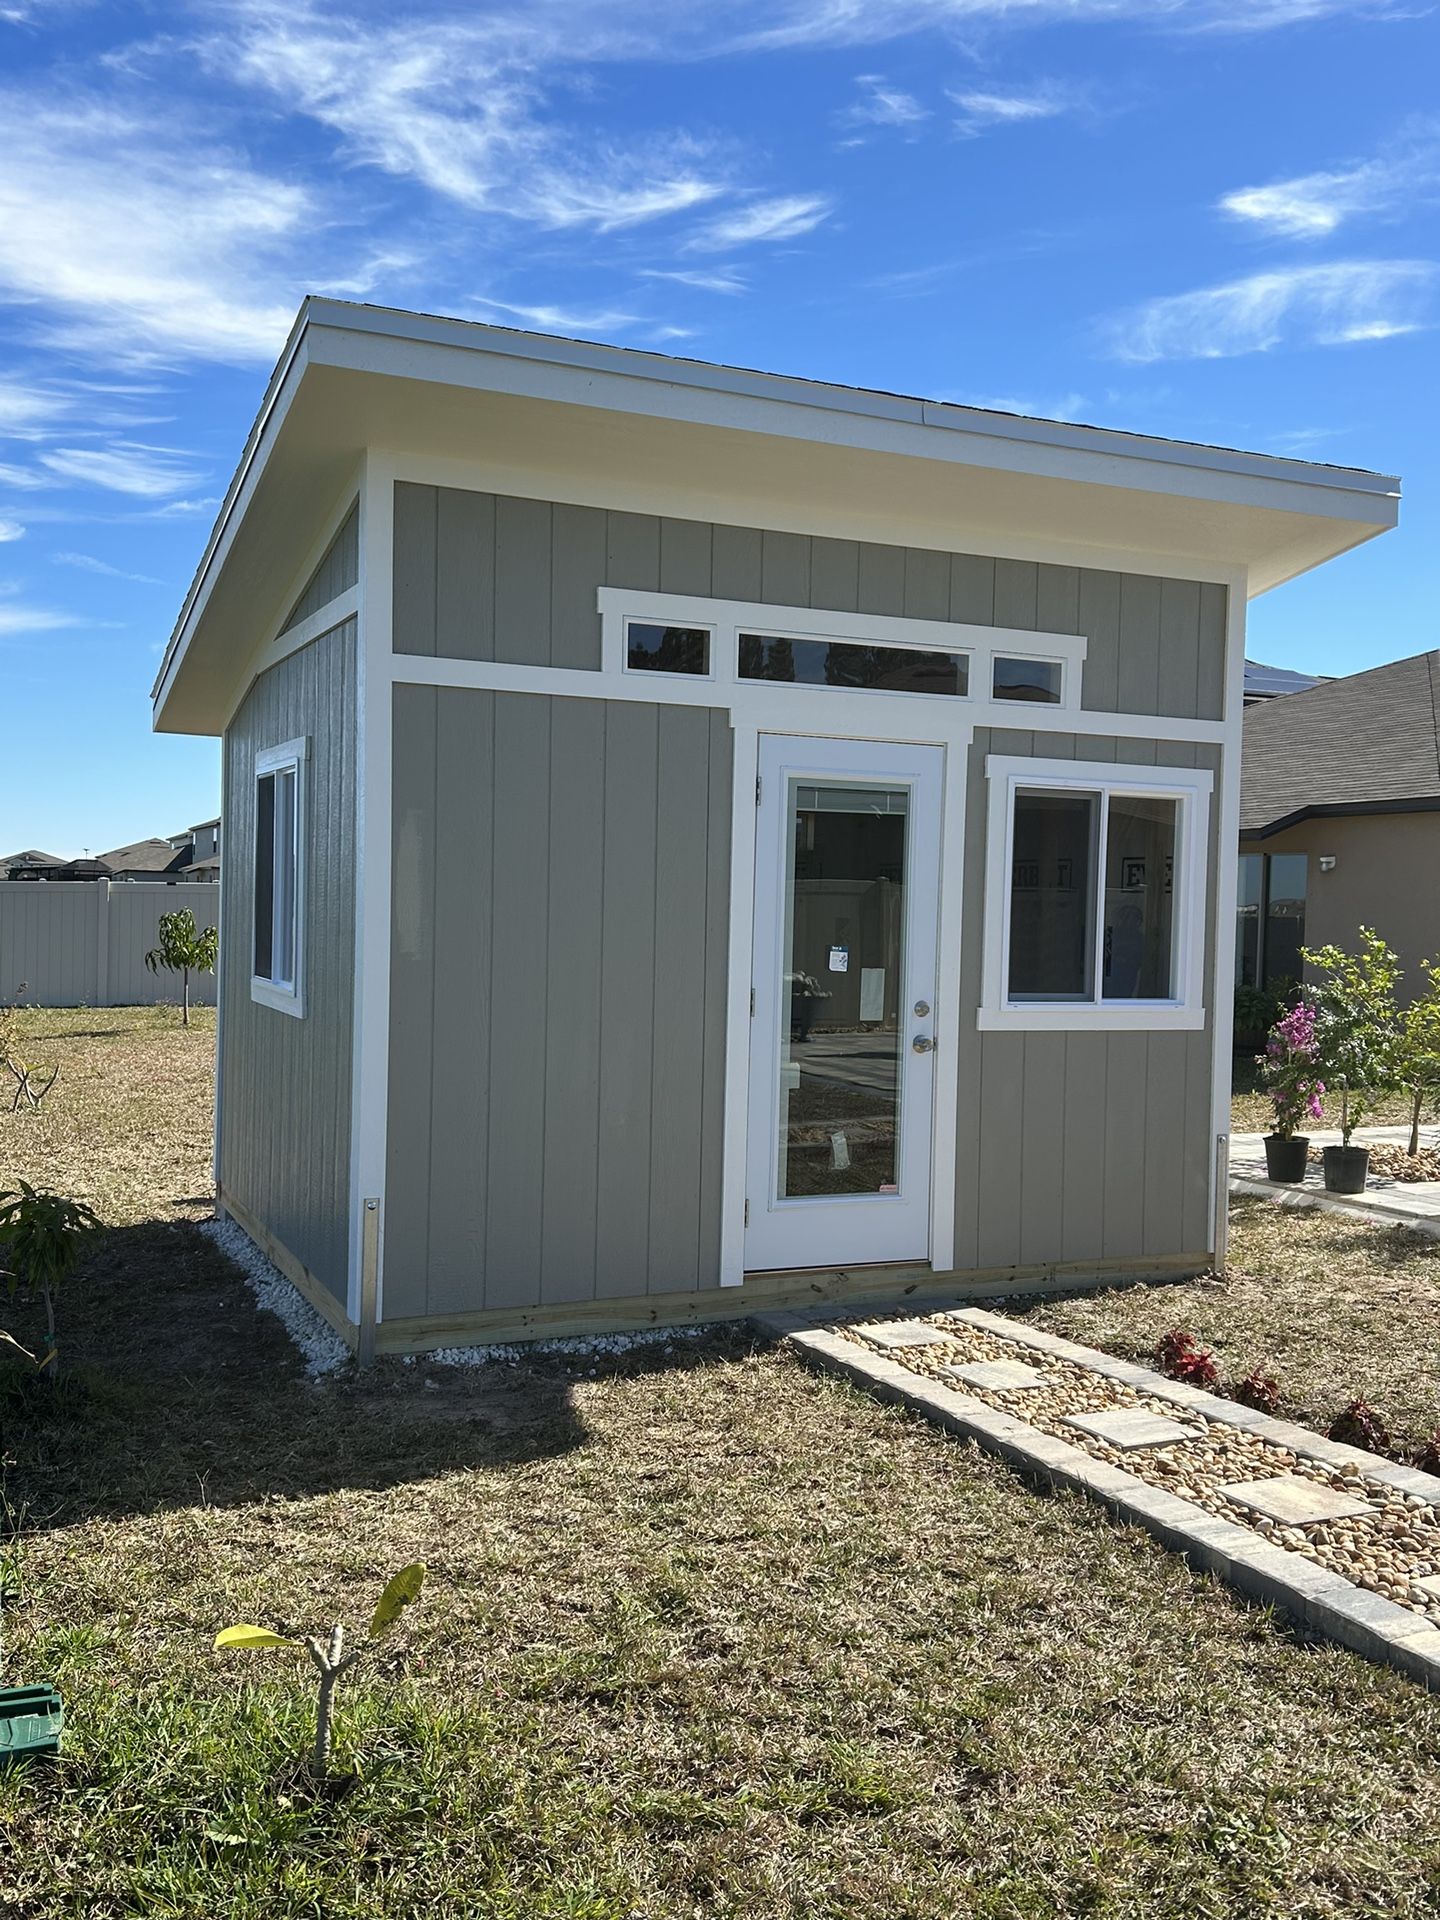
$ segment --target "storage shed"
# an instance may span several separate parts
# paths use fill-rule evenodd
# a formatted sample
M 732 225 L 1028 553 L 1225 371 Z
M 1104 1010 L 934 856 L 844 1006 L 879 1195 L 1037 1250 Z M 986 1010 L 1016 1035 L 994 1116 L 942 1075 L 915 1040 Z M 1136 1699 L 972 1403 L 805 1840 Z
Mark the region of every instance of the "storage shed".
M 154 686 L 156 726 L 225 737 L 216 1197 L 361 1353 L 719 1317 L 777 1303 L 1010 1287 L 1205 1269 L 1223 1238 L 1245 602 L 1394 524 L 1398 486 L 1389 478 L 313 298 L 297 316 Z

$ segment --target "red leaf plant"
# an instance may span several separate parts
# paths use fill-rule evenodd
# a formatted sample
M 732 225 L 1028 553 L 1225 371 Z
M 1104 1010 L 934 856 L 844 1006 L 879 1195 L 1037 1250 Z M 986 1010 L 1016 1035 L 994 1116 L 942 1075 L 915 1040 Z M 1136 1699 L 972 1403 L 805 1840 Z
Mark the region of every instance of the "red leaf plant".
M 1165 1334 L 1158 1343 L 1155 1356 L 1158 1369 L 1171 1378 L 1208 1391 L 1218 1391 L 1221 1384 L 1220 1370 L 1212 1351 L 1198 1342 L 1193 1334 L 1181 1328 L 1176 1328 Z

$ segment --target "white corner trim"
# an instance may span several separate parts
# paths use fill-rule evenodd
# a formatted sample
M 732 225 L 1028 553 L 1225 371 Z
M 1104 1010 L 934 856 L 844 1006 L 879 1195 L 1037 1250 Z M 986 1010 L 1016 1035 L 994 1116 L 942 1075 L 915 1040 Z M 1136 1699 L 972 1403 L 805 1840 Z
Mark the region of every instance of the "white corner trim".
M 390 462 L 372 452 L 367 455 L 360 482 L 359 597 L 356 661 L 355 935 L 350 1136 L 348 1314 L 353 1324 L 360 1324 L 366 1199 L 380 1198 L 376 1264 L 376 1320 L 383 1318 L 386 1223 L 385 1188 L 388 1136 L 393 686 L 397 657 L 392 654 L 394 469 Z
M 756 723 L 732 716 L 733 763 L 723 1142 L 720 1286 L 731 1287 L 743 1284 L 751 1031 L 750 996 L 753 973 L 754 898 L 756 858 L 756 793 L 760 729 Z
M 976 1026 L 989 1031 L 1197 1031 L 1205 1027 L 1204 972 L 1210 796 L 1214 785 L 1210 770 L 987 755 L 988 805 L 981 1001 Z M 1180 813 L 1175 880 L 1176 918 L 1173 937 L 1178 992 L 1166 1001 L 1120 1001 L 1101 998 L 1099 976 L 1102 954 L 1097 938 L 1095 998 L 1076 1002 L 1011 1002 L 1008 998 L 1010 901 L 1014 805 L 1016 789 L 1036 786 L 1103 795 L 1161 796 L 1178 800 Z M 1091 905 L 1097 918 L 1103 911 L 1103 885 Z M 1104 873 L 1103 827 L 1097 867 Z

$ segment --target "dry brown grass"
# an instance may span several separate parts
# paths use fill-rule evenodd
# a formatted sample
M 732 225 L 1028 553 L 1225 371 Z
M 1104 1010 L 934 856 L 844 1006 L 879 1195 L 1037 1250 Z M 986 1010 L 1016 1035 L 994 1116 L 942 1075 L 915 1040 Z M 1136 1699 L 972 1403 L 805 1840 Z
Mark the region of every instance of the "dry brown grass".
M 1379 1228 L 1332 1213 L 1285 1210 L 1261 1198 L 1233 1202 L 1228 1274 L 1180 1285 L 1121 1289 L 1027 1306 L 1022 1317 L 1059 1333 L 1134 1359 L 1149 1360 L 1161 1333 L 1185 1326 L 1215 1350 L 1227 1378 L 1238 1381 L 1257 1364 L 1281 1377 L 1283 1415 L 1324 1430 L 1347 1401 L 1360 1394 L 1384 1410 L 1397 1446 L 1416 1447 L 1440 1424 L 1440 1243 L 1408 1230 Z
M 125 1225 L 154 1218 L 203 1217 L 211 1211 L 215 1009 L 192 1009 L 190 1029 L 182 1028 L 178 1008 L 26 1009 L 19 1018 L 26 1061 L 43 1068 L 60 1065 L 60 1079 L 37 1113 L 9 1113 L 9 1093 L 0 1102 L 0 1189 L 12 1186 L 17 1176 L 91 1204 L 108 1224 Z
M 2 1396 L 12 1509 L 23 1514 L 8 1669 L 63 1684 L 71 1717 L 58 1769 L 0 1776 L 0 1912 L 35 1920 L 362 1920 L 1030 1920 L 1433 1915 L 1440 1868 L 1425 1809 L 1440 1795 L 1440 1701 L 1333 1648 L 1313 1648 L 1081 1501 L 1031 1492 L 999 1464 L 733 1333 L 606 1362 L 538 1358 L 461 1373 L 422 1362 L 312 1387 L 226 1262 L 179 1212 L 204 1136 L 178 1102 L 151 1111 L 157 1166 L 147 1217 L 141 1182 L 112 1175 L 106 1115 L 126 1134 L 134 1110 L 97 1099 L 89 1191 L 137 1217 L 114 1232 L 66 1308 L 77 1379 L 55 1400 L 33 1389 Z M 213 1655 L 215 1627 L 247 1616 L 297 1626 L 364 1616 L 385 1574 L 418 1555 L 432 1571 L 400 1646 L 341 1694 L 339 1764 L 359 1770 L 334 1798 L 301 1790 L 290 1759 L 306 1737 L 306 1680 L 289 1655 Z M 124 1088 L 118 1054 L 95 1083 Z

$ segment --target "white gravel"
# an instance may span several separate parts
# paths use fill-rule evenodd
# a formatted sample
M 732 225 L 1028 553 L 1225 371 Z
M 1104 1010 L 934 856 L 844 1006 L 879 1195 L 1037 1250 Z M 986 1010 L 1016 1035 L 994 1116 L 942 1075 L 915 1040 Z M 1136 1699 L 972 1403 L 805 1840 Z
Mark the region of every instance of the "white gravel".
M 676 1340 L 701 1338 L 714 1330 L 709 1324 L 641 1329 L 634 1332 L 546 1339 L 533 1342 L 446 1348 L 421 1356 L 430 1362 L 445 1366 L 468 1367 L 515 1361 L 538 1355 L 581 1357 L 619 1354 L 646 1346 L 671 1343 Z
M 232 1220 L 214 1220 L 203 1223 L 201 1229 L 238 1267 L 261 1308 L 277 1315 L 304 1361 L 306 1374 L 313 1379 L 338 1371 L 352 1360 L 348 1347 L 283 1274 L 274 1267 L 248 1235 Z

